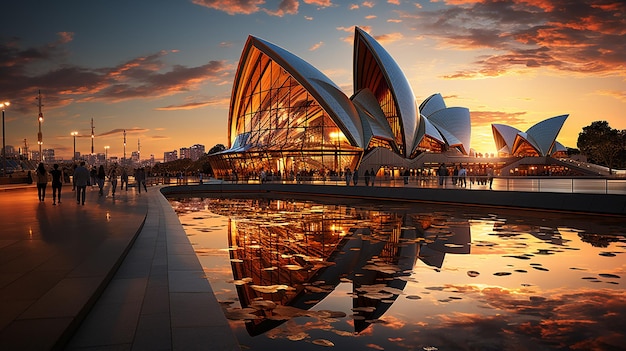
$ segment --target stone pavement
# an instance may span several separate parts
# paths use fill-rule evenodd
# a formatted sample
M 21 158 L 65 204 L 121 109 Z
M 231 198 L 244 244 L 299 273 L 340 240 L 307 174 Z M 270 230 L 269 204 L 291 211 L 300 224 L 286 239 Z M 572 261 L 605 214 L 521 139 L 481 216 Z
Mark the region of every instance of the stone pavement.
M 224 317 L 190 243 L 175 213 L 155 186 L 147 192 L 137 193 L 134 188 L 118 192 L 114 199 L 108 192 L 102 197 L 88 187 L 86 205 L 77 205 L 70 185 L 64 185 L 61 204 L 53 206 L 49 185 L 45 202 L 39 203 L 35 186 L 4 186 L 0 188 L 0 336 L 0 350 L 132 350 L 178 350 L 182 349 L 213 350 L 239 350 L 239 346 Z

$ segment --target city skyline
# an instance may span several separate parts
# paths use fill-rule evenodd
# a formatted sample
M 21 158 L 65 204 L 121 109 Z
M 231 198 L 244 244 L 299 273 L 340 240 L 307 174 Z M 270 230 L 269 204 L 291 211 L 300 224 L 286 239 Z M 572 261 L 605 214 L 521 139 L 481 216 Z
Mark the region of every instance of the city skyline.
M 231 89 L 242 48 L 249 34 L 261 37 L 303 58 L 336 82 L 348 96 L 352 95 L 352 45 L 354 26 L 361 27 L 377 39 L 395 59 L 411 83 L 417 103 L 434 93 L 441 93 L 449 106 L 469 107 L 472 124 L 471 147 L 479 152 L 495 153 L 491 123 L 508 124 L 523 131 L 541 120 L 563 114 L 570 114 L 557 140 L 567 147 L 576 147 L 577 134 L 594 120 L 607 120 L 614 129 L 626 129 L 624 80 L 625 4 L 591 0 L 577 3 L 520 0 L 507 2 L 459 0 L 428 2 L 385 1 L 335 2 L 326 0 L 284 1 L 280 3 L 199 0 L 171 3 L 134 2 L 130 4 L 119 1 L 91 4 L 75 1 L 58 4 L 29 1 L 6 4 L 0 27 L 0 100 L 12 102 L 6 109 L 6 144 L 21 148 L 25 138 L 31 150 L 37 149 L 37 91 L 41 89 L 43 108 L 43 148 L 55 149 L 58 156 L 71 160 L 73 149 L 73 132 L 78 132 L 75 150 L 84 154 L 91 152 L 91 118 L 94 122 L 95 153 L 103 153 L 107 145 L 109 157 L 123 157 L 123 133 L 126 129 L 126 152 L 136 151 L 140 140 L 142 154 L 160 159 L 165 151 L 177 149 L 186 144 L 227 145 L 227 123 Z

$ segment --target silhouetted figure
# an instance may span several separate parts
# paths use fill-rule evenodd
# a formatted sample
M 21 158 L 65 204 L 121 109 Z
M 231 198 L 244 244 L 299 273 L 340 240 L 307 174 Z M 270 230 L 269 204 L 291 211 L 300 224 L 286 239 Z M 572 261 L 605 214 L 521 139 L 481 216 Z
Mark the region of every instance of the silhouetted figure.
M 127 171 L 125 167 L 122 167 L 122 169 L 120 177 L 120 186 L 121 184 L 120 190 L 124 189 L 126 192 L 128 189 L 128 184 L 129 176 Z
M 61 204 L 61 196 L 63 173 L 59 168 L 59 164 L 54 164 L 53 169 L 50 173 L 52 177 L 52 183 L 53 201 L 53 205 L 56 205 L 58 198 L 58 203 Z
M 36 172 L 37 185 L 38 195 L 39 201 L 42 202 L 44 201 L 45 197 L 46 188 L 48 180 L 48 174 L 43 163 L 39 163 Z
M 99 196 L 103 196 L 103 189 L 106 176 L 105 170 L 103 165 L 100 165 L 97 174 L 97 182 L 99 189 Z
M 86 191 L 86 187 L 90 181 L 90 173 L 85 166 L 85 162 L 81 161 L 80 165 L 75 169 L 74 174 L 74 178 L 73 180 L 76 187 L 76 192 L 77 204 L 81 204 L 81 202 L 83 206 L 85 202 Z
M 112 167 L 112 168 L 109 174 L 109 179 L 111 184 L 112 196 L 115 197 L 115 194 L 117 186 L 117 172 L 116 167 Z

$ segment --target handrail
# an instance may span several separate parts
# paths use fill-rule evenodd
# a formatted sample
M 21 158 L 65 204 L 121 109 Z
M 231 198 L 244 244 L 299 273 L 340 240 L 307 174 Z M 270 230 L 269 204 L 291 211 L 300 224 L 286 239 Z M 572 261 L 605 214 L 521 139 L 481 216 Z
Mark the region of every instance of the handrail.
M 622 178 L 590 177 L 536 176 L 500 176 L 494 177 L 490 188 L 488 176 L 467 176 L 464 183 L 459 184 L 458 180 L 451 176 L 444 177 L 442 185 L 438 176 L 382 177 L 374 177 L 374 185 L 370 180 L 368 186 L 385 187 L 436 188 L 445 189 L 474 190 L 509 191 L 540 192 L 577 193 L 626 194 L 626 179 Z M 272 183 L 297 184 L 312 184 L 346 186 L 355 186 L 352 178 L 348 183 L 342 176 L 328 177 L 314 176 L 310 177 L 287 178 L 279 177 L 269 177 L 263 182 Z M 188 176 L 181 180 L 174 177 L 151 177 L 149 182 L 153 184 L 161 183 L 170 185 L 185 184 L 200 184 L 200 179 L 195 176 Z M 247 179 L 223 179 L 222 181 L 230 183 L 257 184 L 262 183 L 257 177 Z M 366 187 L 365 177 L 359 176 L 356 186 Z M 216 180 L 204 178 L 204 183 Z

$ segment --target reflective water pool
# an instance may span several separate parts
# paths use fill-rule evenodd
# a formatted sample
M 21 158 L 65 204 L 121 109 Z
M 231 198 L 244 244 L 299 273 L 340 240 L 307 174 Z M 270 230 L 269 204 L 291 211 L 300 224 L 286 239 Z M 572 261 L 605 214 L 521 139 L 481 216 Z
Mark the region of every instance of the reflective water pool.
M 170 200 L 180 219 L 243 350 L 317 350 L 327 347 L 344 350 L 614 350 L 626 348 L 626 238 L 626 222 L 620 218 L 416 204 L 380 203 L 329 204 L 297 200 L 189 198 Z

